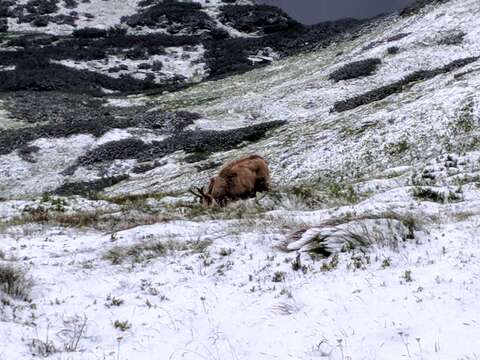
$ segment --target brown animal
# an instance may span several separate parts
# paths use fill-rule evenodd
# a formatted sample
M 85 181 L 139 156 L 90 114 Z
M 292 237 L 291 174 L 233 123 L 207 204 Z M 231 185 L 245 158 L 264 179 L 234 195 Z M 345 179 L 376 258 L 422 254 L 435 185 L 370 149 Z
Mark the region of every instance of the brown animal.
M 201 199 L 204 206 L 209 207 L 217 204 L 223 206 L 230 200 L 234 200 L 250 198 L 255 196 L 257 192 L 270 191 L 271 180 L 267 162 L 261 157 L 257 155 L 252 155 L 228 163 L 220 170 L 219 175 L 212 178 L 206 191 L 204 188 L 196 188 L 197 192 L 190 190 L 191 193 Z

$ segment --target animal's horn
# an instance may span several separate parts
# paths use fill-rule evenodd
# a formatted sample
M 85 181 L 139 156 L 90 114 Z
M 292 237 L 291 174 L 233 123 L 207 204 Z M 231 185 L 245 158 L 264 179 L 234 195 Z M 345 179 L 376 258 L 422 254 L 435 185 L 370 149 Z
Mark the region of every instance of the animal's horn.
M 197 187 L 197 190 L 199 193 L 200 194 L 203 196 L 205 195 L 203 188 Z
M 203 198 L 203 195 L 201 193 L 197 193 L 192 189 L 190 189 L 189 192 L 195 196 L 201 198 Z

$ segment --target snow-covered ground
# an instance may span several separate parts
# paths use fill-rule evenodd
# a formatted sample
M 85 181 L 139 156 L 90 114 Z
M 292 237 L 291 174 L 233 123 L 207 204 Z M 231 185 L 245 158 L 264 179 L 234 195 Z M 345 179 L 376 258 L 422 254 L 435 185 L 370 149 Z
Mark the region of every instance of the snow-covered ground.
M 480 358 L 480 279 L 480 159 L 478 130 L 480 123 L 480 61 L 408 86 L 385 99 L 339 113 L 332 110 L 334 103 L 395 82 L 414 71 L 437 69 L 458 59 L 480 55 L 480 3 L 475 0 L 452 0 L 407 18 L 389 17 L 351 41 L 335 44 L 322 50 L 281 60 L 266 68 L 214 82 L 203 83 L 180 92 L 153 97 L 137 96 L 110 100 L 119 106 L 154 101 L 160 109 L 193 111 L 202 115 L 191 128 L 228 129 L 274 120 L 288 120 L 287 125 L 272 131 L 269 137 L 233 150 L 215 153 L 202 163 L 184 163 L 185 154 L 178 152 L 163 159 L 158 168 L 132 177 L 104 190 L 96 199 L 60 198 L 42 194 L 67 180 L 95 179 L 95 168 L 81 167 L 72 175 L 61 174 L 77 157 L 107 141 L 132 136 L 126 131 L 111 132 L 98 139 L 88 135 L 34 142 L 41 149 L 34 154 L 36 162 L 23 161 L 17 152 L 0 156 L 0 217 L 0 262 L 24 269 L 33 282 L 30 291 L 26 286 L 23 299 L 0 293 L 0 359 L 31 359 L 35 355 L 55 359 L 230 359 L 234 360 L 267 359 L 415 359 L 468 360 Z M 231 205 L 227 209 L 207 211 L 192 203 L 186 189 L 205 183 L 217 169 L 205 166 L 255 151 L 269 160 L 274 182 L 274 193 Z M 348 62 L 375 57 L 383 62 L 372 76 L 333 83 L 327 75 Z M 462 31 L 464 40 L 445 46 L 444 38 Z M 134 160 L 120 160 L 111 167 L 129 167 Z M 394 35 L 409 33 L 398 41 L 386 41 Z M 398 54 L 387 54 L 392 45 L 400 48 Z
M 76 13 L 75 18 L 75 25 L 65 24 L 58 25 L 51 23 L 46 28 L 34 26 L 29 23 L 19 23 L 16 18 L 8 18 L 8 26 L 10 31 L 27 32 L 44 32 L 52 34 L 69 34 L 74 30 L 89 27 L 93 28 L 106 29 L 119 24 L 122 17 L 130 16 L 134 14 L 138 11 L 141 0 L 95 0 L 83 1 L 79 0 L 73 8 L 68 8 L 63 0 L 58 3 L 59 10 L 50 15 L 68 15 L 73 11 Z M 219 0 L 212 0 L 208 1 L 202 0 L 180 0 L 187 2 L 199 3 L 204 7 L 206 12 L 210 14 L 217 14 L 217 8 L 224 4 Z M 253 2 L 249 0 L 238 0 L 234 4 L 252 4 Z M 15 4 L 22 5 L 28 4 L 28 0 L 18 0 Z M 148 33 L 152 30 L 142 29 L 134 33 Z
M 110 56 L 104 59 L 99 60 L 83 61 L 63 60 L 55 62 L 63 65 L 77 69 L 90 70 L 116 78 L 129 74 L 136 78 L 144 80 L 151 72 L 141 69 L 142 65 L 148 64 L 149 69 L 159 63 L 159 69 L 154 72 L 154 77 L 153 81 L 157 83 L 179 76 L 188 79 L 194 83 L 203 79 L 206 72 L 203 60 L 204 47 L 200 46 L 193 46 L 187 52 L 181 47 L 170 47 L 165 49 L 165 54 L 151 56 L 146 60 L 132 60 L 115 56 Z M 108 69 L 120 65 L 127 67 L 115 73 L 109 73 Z

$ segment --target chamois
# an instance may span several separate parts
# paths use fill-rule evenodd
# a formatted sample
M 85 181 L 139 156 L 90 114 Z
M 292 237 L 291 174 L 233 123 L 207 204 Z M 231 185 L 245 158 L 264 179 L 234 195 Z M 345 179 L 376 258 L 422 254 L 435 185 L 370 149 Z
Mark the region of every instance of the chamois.
M 216 205 L 224 206 L 230 200 L 244 199 L 254 197 L 257 192 L 270 191 L 271 180 L 267 162 L 261 156 L 255 155 L 251 155 L 246 157 L 238 159 L 226 164 L 220 171 L 218 175 L 212 178 L 207 189 L 203 188 L 191 189 L 190 192 L 201 199 L 204 206 L 209 207 Z

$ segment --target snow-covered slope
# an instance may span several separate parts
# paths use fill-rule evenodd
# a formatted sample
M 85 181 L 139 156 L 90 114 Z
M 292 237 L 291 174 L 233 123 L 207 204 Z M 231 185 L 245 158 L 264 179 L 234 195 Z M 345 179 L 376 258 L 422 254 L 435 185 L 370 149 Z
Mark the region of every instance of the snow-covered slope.
M 306 27 L 294 21 L 278 8 L 261 5 L 256 5 L 250 0 L 226 1 L 126 0 L 23 0 L 17 1 L 5 0 L 0 5 L 0 58 L 2 66 L 0 70 L 0 90 L 9 91 L 30 89 L 92 92 L 97 93 L 152 91 L 158 92 L 175 90 L 206 79 L 212 79 L 246 71 L 269 63 L 275 58 L 288 55 L 329 41 L 361 25 L 361 21 L 351 20 L 328 23 Z
M 95 99 L 86 94 L 13 92 L 3 94 L 0 116 L 0 198 L 0 283 L 9 270 L 19 277 L 0 291 L 0 359 L 30 359 L 34 356 L 65 359 L 475 359 L 480 356 L 479 299 L 480 151 L 479 147 L 480 87 L 480 3 L 475 0 L 437 1 L 422 8 L 376 20 L 353 36 L 323 48 L 274 61 L 270 66 L 220 80 L 204 82 L 170 94 L 113 95 Z M 203 210 L 187 192 L 190 187 L 204 185 L 225 161 L 254 152 L 268 158 L 274 182 L 273 192 L 219 209 Z

